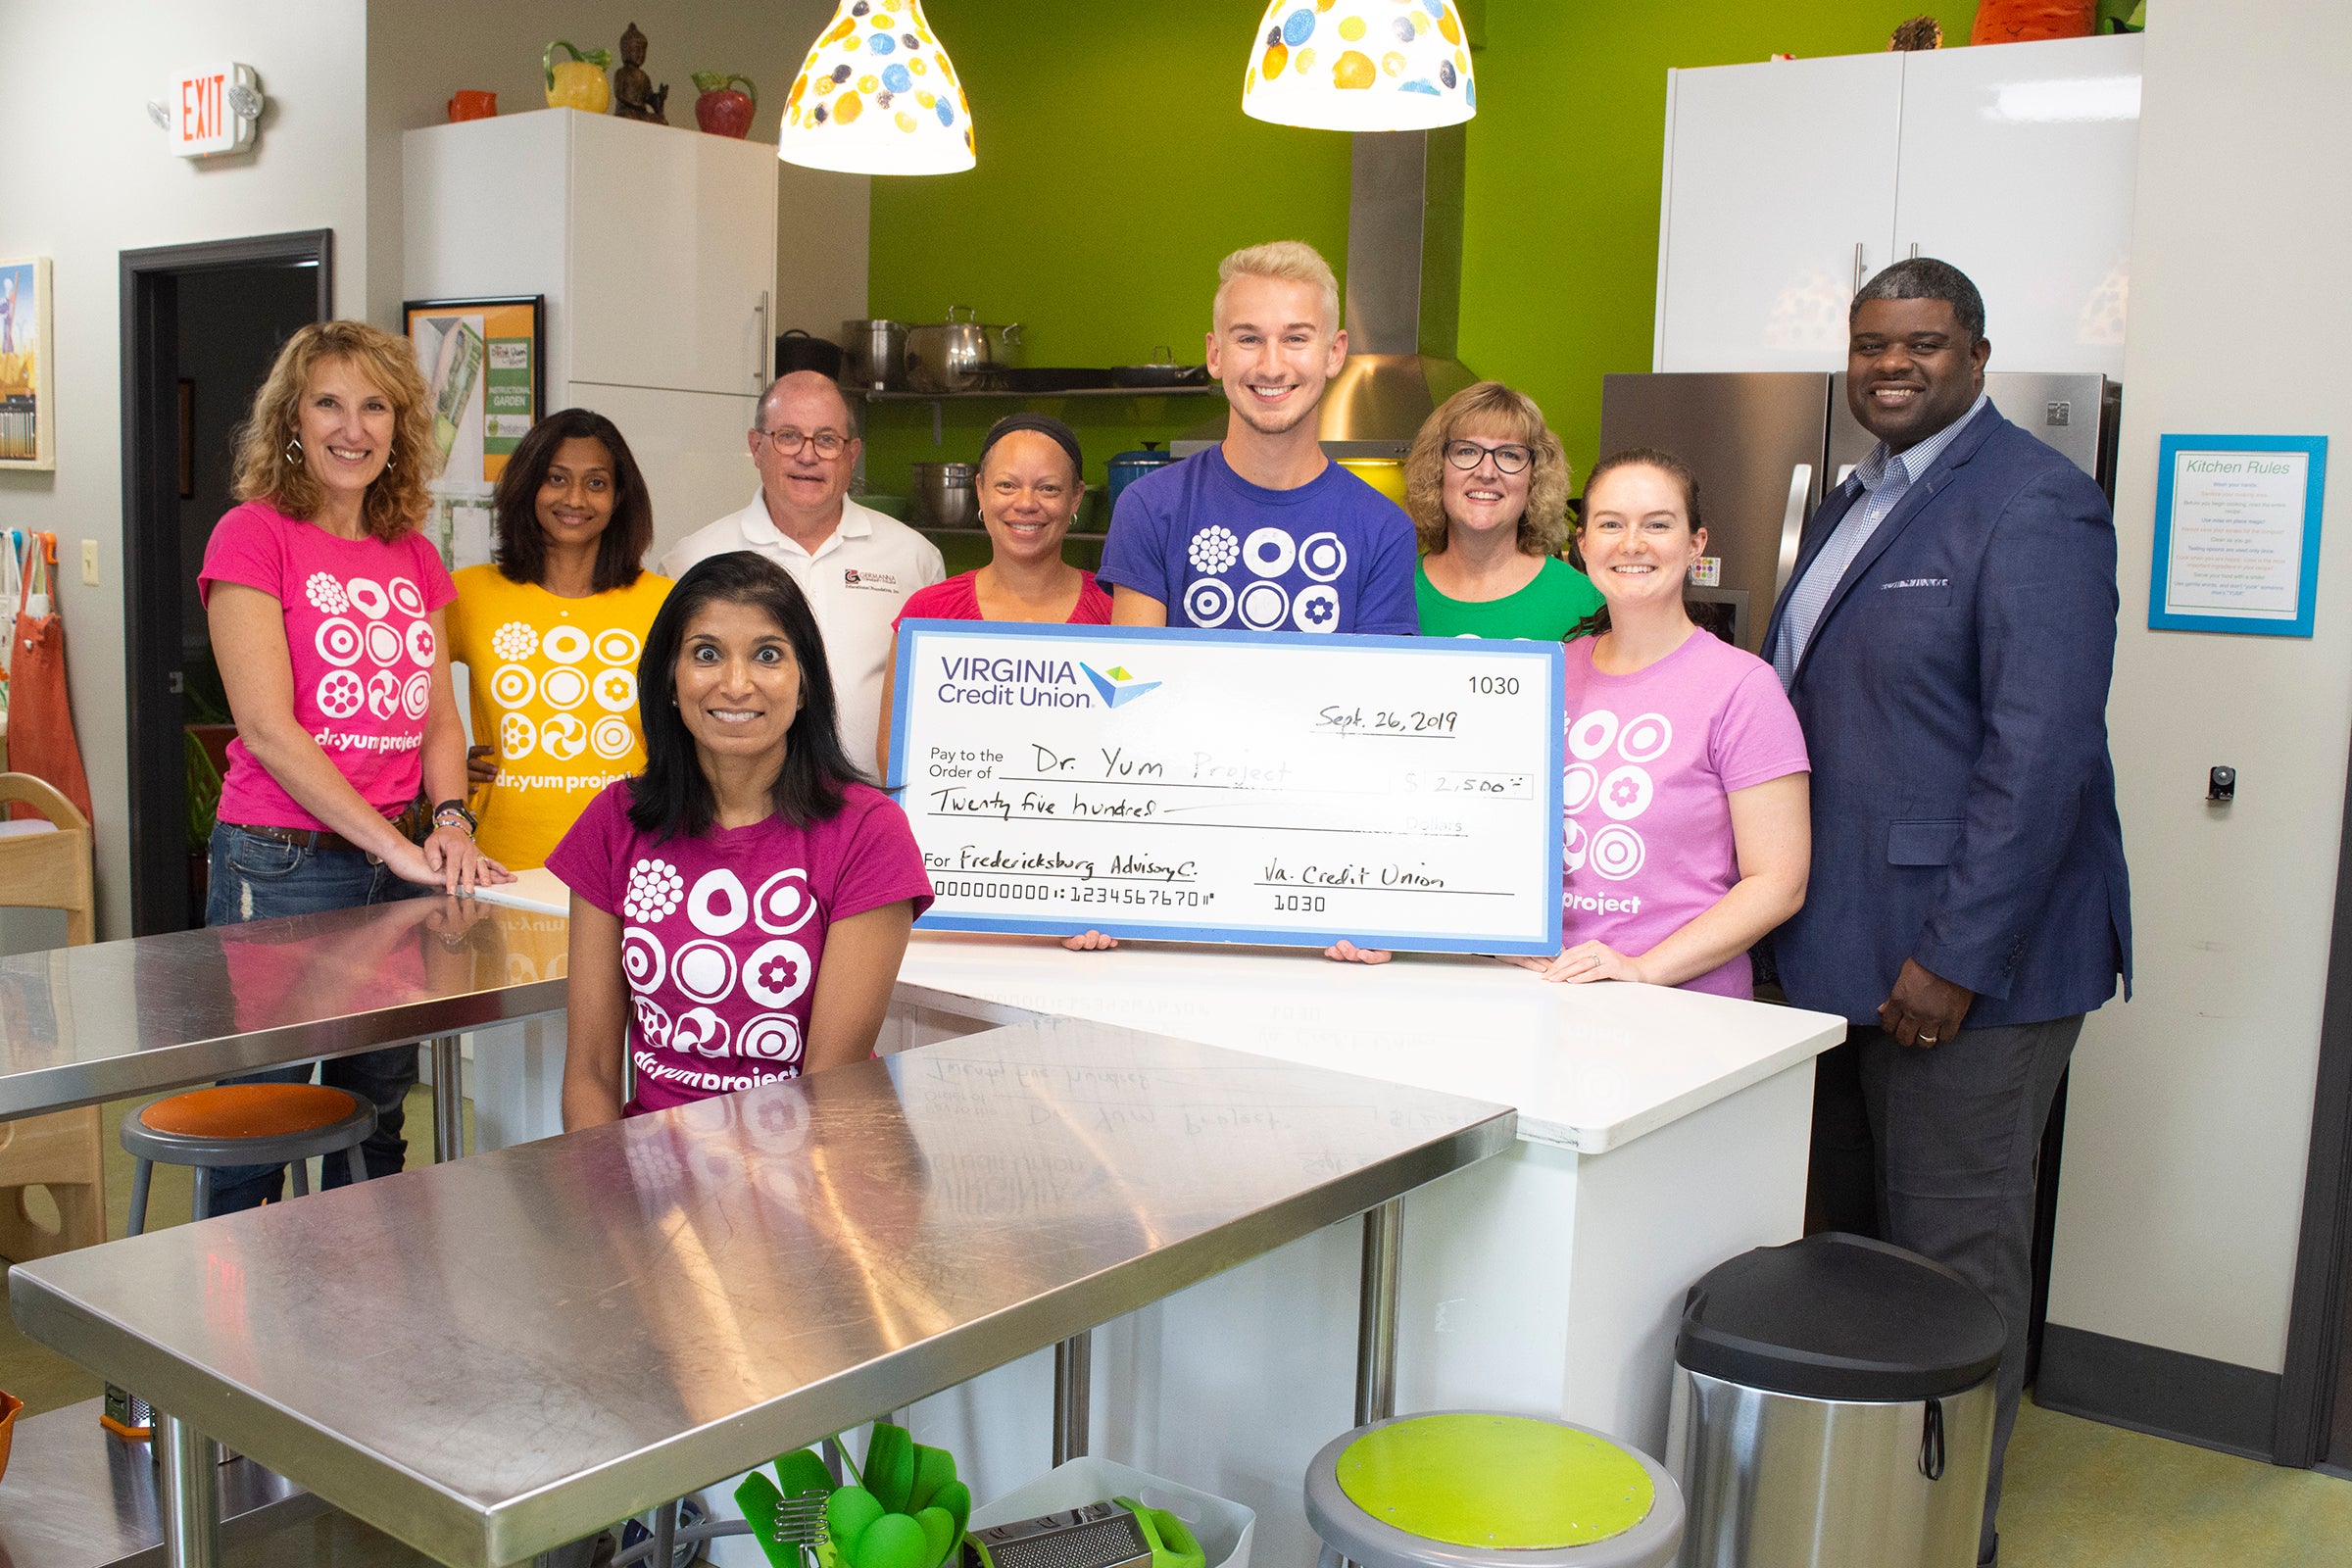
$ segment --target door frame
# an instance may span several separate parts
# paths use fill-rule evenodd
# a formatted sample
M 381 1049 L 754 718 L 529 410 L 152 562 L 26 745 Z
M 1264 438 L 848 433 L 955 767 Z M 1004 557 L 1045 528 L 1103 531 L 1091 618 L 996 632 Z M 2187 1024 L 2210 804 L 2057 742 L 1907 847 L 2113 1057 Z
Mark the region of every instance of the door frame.
M 2343 1470 L 2352 1466 L 2352 1453 L 2329 1453 L 2336 1393 L 2343 1366 L 2347 1292 L 2352 1290 L 2352 782 L 2348 786 L 2339 852 L 2303 1203 L 2287 1338 L 2275 1428 L 2275 1459 L 2279 1464 Z
M 139 936 L 178 928 L 186 884 L 184 839 L 185 784 L 178 683 L 181 649 L 162 628 L 176 626 L 181 565 L 176 450 L 179 437 L 176 374 L 176 278 L 189 273 L 262 265 L 315 267 L 318 320 L 333 318 L 333 230 L 318 229 L 121 252 L 121 383 L 128 824 L 132 933 Z M 169 571 L 152 569 L 168 559 Z

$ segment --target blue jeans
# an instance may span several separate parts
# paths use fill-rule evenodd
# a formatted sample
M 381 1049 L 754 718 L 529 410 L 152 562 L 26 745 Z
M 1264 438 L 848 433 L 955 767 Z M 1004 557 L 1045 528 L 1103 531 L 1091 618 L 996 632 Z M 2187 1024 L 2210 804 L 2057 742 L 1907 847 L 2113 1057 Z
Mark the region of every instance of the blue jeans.
M 220 823 L 211 835 L 207 926 L 220 926 L 390 902 L 424 895 L 433 890 L 406 881 L 362 852 L 339 850 L 305 850 Z M 418 1078 L 417 1047 L 411 1045 L 260 1071 L 230 1079 L 228 1083 L 308 1082 L 316 1065 L 320 1082 L 368 1099 L 377 1109 L 377 1127 L 361 1148 L 369 1179 L 400 1172 L 405 1161 L 404 1100 Z M 283 1166 L 233 1166 L 213 1173 L 211 1214 L 240 1211 L 280 1198 Z M 322 1161 L 322 1187 L 337 1187 L 349 1182 L 346 1160 L 334 1156 Z

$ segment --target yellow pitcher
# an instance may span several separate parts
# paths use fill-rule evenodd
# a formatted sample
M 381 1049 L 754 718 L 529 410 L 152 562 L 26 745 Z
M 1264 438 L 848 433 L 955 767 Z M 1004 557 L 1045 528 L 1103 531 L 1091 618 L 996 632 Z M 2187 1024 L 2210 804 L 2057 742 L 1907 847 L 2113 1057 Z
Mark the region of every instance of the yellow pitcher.
M 543 53 L 547 103 L 550 108 L 569 108 L 600 115 L 609 111 L 612 90 L 605 73 L 612 60 L 609 50 L 582 51 L 568 41 L 560 39 L 551 42 Z M 557 63 L 552 56 L 561 47 L 573 57 L 564 63 Z

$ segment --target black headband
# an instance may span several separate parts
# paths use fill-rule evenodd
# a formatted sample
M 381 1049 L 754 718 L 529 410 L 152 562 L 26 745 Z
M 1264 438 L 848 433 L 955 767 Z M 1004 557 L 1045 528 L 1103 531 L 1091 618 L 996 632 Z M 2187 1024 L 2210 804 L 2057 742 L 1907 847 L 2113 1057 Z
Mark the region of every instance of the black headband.
M 1074 477 L 1083 482 L 1083 462 L 1078 437 L 1072 428 L 1058 418 L 1037 414 L 1020 413 L 1004 416 L 989 429 L 981 445 L 975 470 L 984 466 L 989 452 L 1005 436 L 1018 431 L 1032 431 L 1047 435 L 1066 453 L 1072 465 Z

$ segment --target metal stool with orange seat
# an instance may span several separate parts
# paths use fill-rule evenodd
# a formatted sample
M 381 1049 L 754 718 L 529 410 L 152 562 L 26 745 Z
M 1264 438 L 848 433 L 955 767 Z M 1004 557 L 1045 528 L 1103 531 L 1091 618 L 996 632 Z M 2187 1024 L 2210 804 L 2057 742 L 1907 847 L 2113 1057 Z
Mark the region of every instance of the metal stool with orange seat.
M 169 1097 L 123 1116 L 119 1132 L 123 1147 L 136 1160 L 126 1234 L 142 1233 L 154 1161 L 190 1166 L 196 1171 L 192 1218 L 204 1219 L 210 1212 L 212 1171 L 218 1167 L 286 1164 L 291 1167 L 293 1197 L 308 1194 L 306 1159 L 343 1152 L 353 1183 L 368 1179 L 360 1148 L 376 1126 L 376 1109 L 368 1100 L 337 1088 L 308 1083 L 264 1083 L 215 1086 Z

